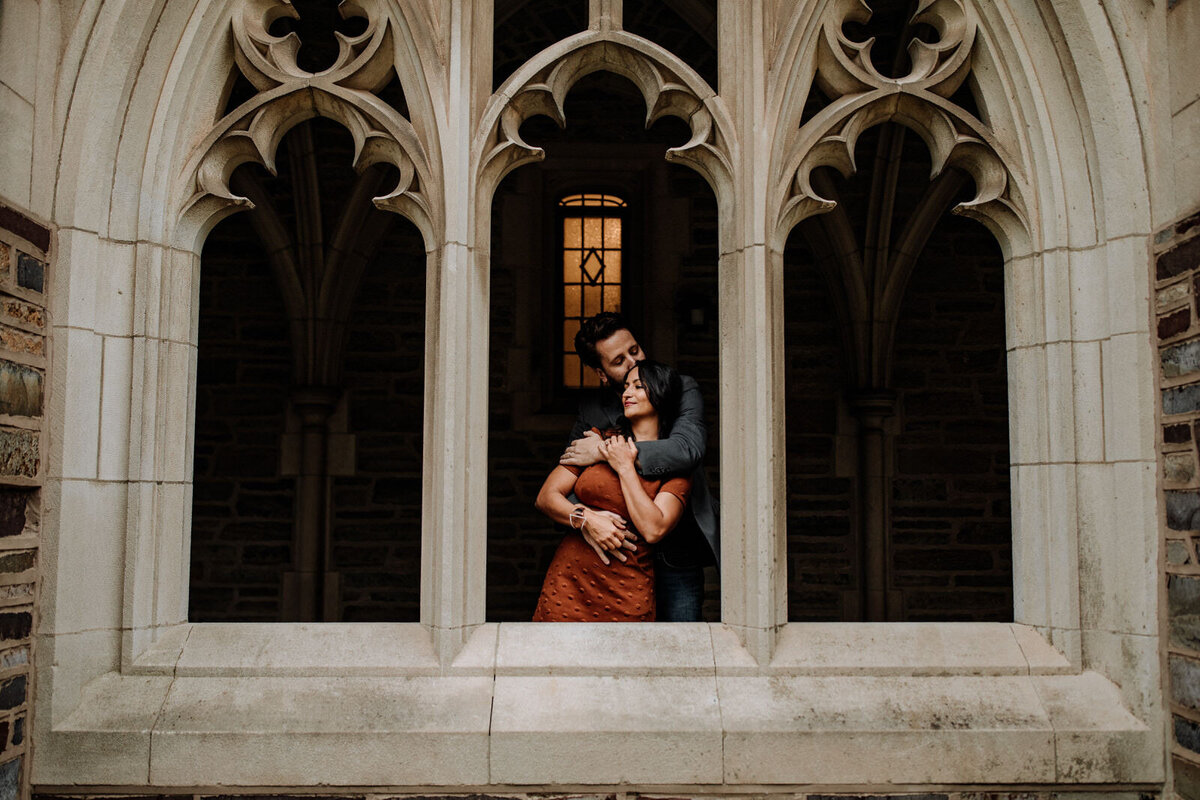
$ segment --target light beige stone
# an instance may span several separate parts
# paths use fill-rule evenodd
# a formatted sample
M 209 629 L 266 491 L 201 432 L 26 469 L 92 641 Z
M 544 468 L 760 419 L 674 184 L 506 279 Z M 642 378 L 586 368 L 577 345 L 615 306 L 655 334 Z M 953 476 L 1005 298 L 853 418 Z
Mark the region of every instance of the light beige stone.
M 1033 678 L 1055 731 L 1056 780 L 1067 782 L 1090 783 L 1111 783 L 1156 782 L 1162 780 L 1161 736 L 1131 715 L 1121 703 L 1117 688 L 1097 673 L 1086 672 L 1077 677 L 1049 676 Z
M 189 625 L 190 632 L 174 667 L 175 675 L 191 677 L 222 677 L 385 676 L 438 675 L 439 669 L 429 632 L 418 624 L 388 623 L 206 623 Z
M 126 488 L 123 484 L 73 480 L 61 482 L 60 506 L 53 518 L 56 526 L 57 540 L 55 549 L 42 552 L 42 562 L 47 573 L 43 587 L 38 632 L 60 634 L 100 629 L 117 630 L 122 626 Z
M 1069 459 L 1084 462 L 1104 461 L 1105 451 L 1103 405 L 1104 400 L 1101 364 L 1101 346 L 1099 342 L 1082 342 L 1071 345 L 1072 358 L 1070 365 L 1073 377 L 1072 388 L 1073 393 L 1071 413 L 1061 420 L 1062 424 L 1074 426 L 1074 455 Z
M 102 480 L 122 480 L 128 476 L 130 432 L 129 410 L 132 403 L 133 344 L 130 338 L 106 336 L 102 340 L 103 361 L 101 385 L 97 476 Z
M 861 623 L 850 625 L 835 623 L 791 623 L 782 632 L 769 669 L 772 674 L 799 675 L 904 675 L 909 676 L 940 675 L 1011 675 L 1028 673 L 1029 665 L 1009 625 L 1004 623 L 961 623 L 950 625 L 931 623 Z
M 1150 315 L 1147 311 L 1150 300 L 1150 285 L 1145 278 L 1151 262 L 1148 236 L 1129 236 L 1108 241 L 1104 249 L 1108 276 L 1108 315 L 1110 322 L 1109 335 L 1135 333 L 1146 339 L 1150 332 Z
M 713 675 L 714 662 L 711 638 L 705 623 L 684 623 L 665 625 L 650 623 L 589 623 L 585 624 L 523 623 L 505 623 L 500 625 L 496 657 L 496 675 Z
M 69 718 L 41 737 L 33 756 L 32 779 L 37 784 L 72 786 L 77 785 L 145 785 L 151 752 L 151 733 L 172 680 L 164 677 L 126 676 L 110 673 L 89 684 L 79 706 Z
M 0 135 L 0 194 L 14 202 L 23 205 L 28 203 L 31 195 L 34 108 L 32 104 L 4 84 L 0 83 L 0 119 L 4 120 L 3 135 Z
M 10 0 L 5 3 L 4 13 L 0 20 L 0 77 L 0 83 L 30 103 L 36 100 L 36 60 L 31 56 L 29 43 L 37 41 L 39 27 L 38 0 Z
M 1172 137 L 1177 146 L 1172 164 L 1176 189 L 1176 208 L 1179 215 L 1184 214 L 1200 205 L 1200 173 L 1200 152 L 1196 146 L 1200 136 L 1196 133 L 1200 128 L 1200 102 L 1194 102 L 1172 116 Z
M 711 677 L 496 677 L 491 730 L 491 782 L 499 784 L 709 784 L 722 782 L 722 712 L 718 708 L 715 679 Z
M 1016 640 L 1028 665 L 1029 674 L 1064 674 L 1073 672 L 1074 668 L 1066 657 L 1051 645 L 1041 633 L 1031 626 L 1013 623 L 1011 629 Z
M 1022 420 L 1018 425 L 1010 426 L 1011 462 L 1015 465 L 1043 463 L 1048 460 L 1049 454 L 1048 434 L 1049 414 L 1046 392 L 1046 350 L 1041 346 L 1014 349 L 1008 353 L 1009 397 L 1009 419 Z
M 1028 678 L 994 676 L 938 678 L 840 677 L 718 678 L 722 715 L 725 728 L 725 780 L 729 783 L 774 784 L 852 784 L 1040 783 L 1054 780 L 1054 731 Z
M 342 785 L 346 786 L 429 785 L 483 785 L 488 783 L 488 727 L 492 681 L 487 678 L 336 678 L 282 678 L 257 677 L 251 678 L 182 678 L 174 680 L 153 733 L 149 782 L 165 786 L 223 785 L 236 786 Z
M 57 327 L 53 329 L 56 364 L 60 367 L 53 371 L 46 415 L 49 422 L 52 452 L 60 454 L 57 458 L 48 458 L 46 466 L 51 473 L 72 479 L 93 479 L 97 477 L 100 418 L 100 374 L 102 362 L 102 338 L 87 330 Z
M 124 242 L 102 241 L 97 244 L 96 259 L 104 268 L 96 270 L 95 283 L 96 288 L 94 318 L 94 325 L 97 332 L 110 336 L 129 337 L 133 332 L 133 310 L 136 290 L 135 281 L 135 259 L 138 249 L 135 244 Z

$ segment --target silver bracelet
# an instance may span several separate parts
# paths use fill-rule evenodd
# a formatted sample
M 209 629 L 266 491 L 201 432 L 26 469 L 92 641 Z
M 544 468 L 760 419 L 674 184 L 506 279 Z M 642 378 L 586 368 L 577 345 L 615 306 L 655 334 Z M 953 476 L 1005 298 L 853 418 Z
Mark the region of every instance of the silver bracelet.
M 585 522 L 585 507 L 581 506 L 576 506 L 569 515 L 569 519 L 572 529 L 577 530 L 581 530 L 584 522 Z M 579 526 L 574 525 L 577 518 L 579 521 Z

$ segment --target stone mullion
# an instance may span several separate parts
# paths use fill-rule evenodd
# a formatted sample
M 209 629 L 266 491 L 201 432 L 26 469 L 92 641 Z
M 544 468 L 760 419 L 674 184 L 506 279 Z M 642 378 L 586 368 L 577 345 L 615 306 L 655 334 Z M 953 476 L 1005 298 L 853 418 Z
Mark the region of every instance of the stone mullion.
M 761 136 L 767 87 L 766 6 L 756 1 L 720 4 L 720 86 L 731 110 L 741 147 L 734 168 L 734 198 L 722 203 L 719 315 L 720 319 L 722 498 L 723 621 L 733 627 L 758 663 L 766 663 L 773 653 L 777 628 L 786 622 L 785 450 L 783 420 L 783 306 L 782 253 L 768 249 L 766 181 L 771 143 Z
M 486 247 L 479 248 L 480 236 L 487 236 L 487 225 L 477 226 L 476 194 L 471 175 L 471 139 L 484 99 L 490 92 L 491 10 L 483 5 L 445 1 L 439 10 L 448 22 L 447 83 L 441 156 L 445 221 L 442 240 L 434 243 L 429 256 L 426 335 L 426 373 L 431 377 L 426 393 L 422 543 L 422 622 L 432 630 L 435 649 L 445 669 L 474 629 L 485 620 L 489 293 Z

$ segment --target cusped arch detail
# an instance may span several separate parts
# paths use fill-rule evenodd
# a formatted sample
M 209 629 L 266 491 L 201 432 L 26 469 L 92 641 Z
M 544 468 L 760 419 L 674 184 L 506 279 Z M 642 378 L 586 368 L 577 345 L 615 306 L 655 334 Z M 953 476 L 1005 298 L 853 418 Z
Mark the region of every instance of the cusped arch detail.
M 588 31 L 558 42 L 540 53 L 515 72 L 492 97 L 484 113 L 473 149 L 474 172 L 482 196 L 489 197 L 504 176 L 519 166 L 544 159 L 544 150 L 526 143 L 519 134 L 520 126 L 533 116 L 545 115 L 561 126 L 566 126 L 564 105 L 567 94 L 580 79 L 596 71 L 610 71 L 634 82 L 646 102 L 646 126 L 665 116 L 676 116 L 689 124 L 692 134 L 688 142 L 667 150 L 666 160 L 691 166 L 710 183 L 719 201 L 733 192 L 733 164 L 737 163 L 735 130 L 727 108 L 711 87 L 687 64 L 658 45 L 623 31 Z
M 843 31 L 845 21 L 866 22 L 871 12 L 864 0 L 836 0 L 828 5 L 820 23 L 815 70 L 811 80 L 833 101 L 802 125 L 795 125 L 798 107 L 780 121 L 790 128 L 775 175 L 779 176 L 772 188 L 771 208 L 777 209 L 773 243 L 780 250 L 793 227 L 804 218 L 830 211 L 836 203 L 814 190 L 810 176 L 818 166 L 834 167 L 846 178 L 856 171 L 855 148 L 862 132 L 881 123 L 896 122 L 920 135 L 931 155 L 933 179 L 952 166 L 969 174 L 975 183 L 975 197 L 954 207 L 954 211 L 982 222 L 1009 250 L 1024 250 L 1030 237 L 1027 197 L 1030 193 L 1026 174 L 984 123 L 949 99 L 965 80 L 971 68 L 978 21 L 973 9 L 961 0 L 920 0 L 912 21 L 930 25 L 939 35 L 934 43 L 913 39 L 908 48 L 912 66 L 908 74 L 894 79 L 881 75 L 869 57 L 874 40 L 852 42 Z
M 318 116 L 338 121 L 350 132 L 354 143 L 353 168 L 360 173 L 375 164 L 387 163 L 399 169 L 399 180 L 388 193 L 372 198 L 376 207 L 403 215 L 417 226 L 428 244 L 437 241 L 441 230 L 440 186 L 427 153 L 411 121 L 373 94 L 385 84 L 394 64 L 393 23 L 382 0 L 343 2 L 339 8 L 343 15 L 367 17 L 368 28 L 355 38 L 338 34 L 339 53 L 333 65 L 320 73 L 306 73 L 296 62 L 300 39 L 293 33 L 278 38 L 267 29 L 278 18 L 297 15 L 288 0 L 248 0 L 230 24 L 237 67 L 260 92 L 219 120 L 187 159 L 178 192 L 181 229 L 197 245 L 223 217 L 254 205 L 231 188 L 230 180 L 237 167 L 254 161 L 275 175 L 275 157 L 283 137 L 298 124 Z

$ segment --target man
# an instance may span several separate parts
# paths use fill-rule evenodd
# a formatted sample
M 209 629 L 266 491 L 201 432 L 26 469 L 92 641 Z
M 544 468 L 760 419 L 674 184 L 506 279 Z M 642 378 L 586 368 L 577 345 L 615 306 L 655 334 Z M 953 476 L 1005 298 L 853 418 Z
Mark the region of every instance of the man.
M 706 431 L 703 419 L 703 400 L 696 380 L 683 375 L 679 413 L 667 439 L 638 443 L 637 469 L 644 478 L 657 479 L 672 475 L 691 475 L 692 491 L 687 513 L 676 529 L 657 546 L 655 557 L 657 617 L 660 621 L 701 621 L 704 589 L 704 566 L 719 563 L 718 513 L 704 477 L 703 461 L 706 445 Z M 575 339 L 576 352 L 586 366 L 596 370 L 603 388 L 586 394 L 580 404 L 579 415 L 571 434 L 571 442 L 559 462 L 564 465 L 583 467 L 600 462 L 599 444 L 601 440 L 591 429 L 605 430 L 615 426 L 622 413 L 620 394 L 628 368 L 646 357 L 625 320 L 618 314 L 605 311 L 585 321 Z M 633 550 L 638 546 L 635 534 L 626 530 L 626 521 L 589 515 L 582 526 L 583 536 L 607 565 L 606 553 L 624 561 L 623 548 Z

